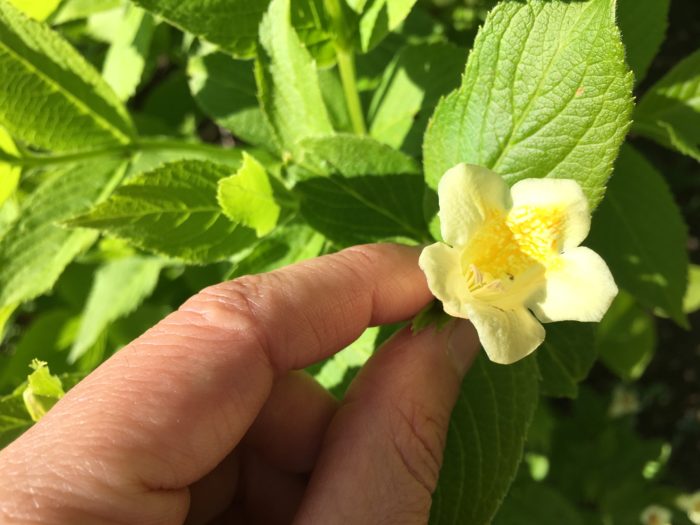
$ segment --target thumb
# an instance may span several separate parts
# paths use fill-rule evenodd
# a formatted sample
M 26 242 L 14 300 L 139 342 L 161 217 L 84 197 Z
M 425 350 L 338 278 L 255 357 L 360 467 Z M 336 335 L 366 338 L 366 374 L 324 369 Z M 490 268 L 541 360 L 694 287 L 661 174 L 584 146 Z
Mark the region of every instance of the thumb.
M 450 416 L 458 395 L 462 377 L 471 364 L 479 346 L 475 330 L 468 321 L 458 321 L 438 332 L 432 327 L 414 336 L 408 328 L 400 332 L 375 354 L 357 376 L 330 425 L 304 500 L 297 515 L 296 523 L 343 524 L 380 523 L 427 524 L 432 495 L 437 483 Z

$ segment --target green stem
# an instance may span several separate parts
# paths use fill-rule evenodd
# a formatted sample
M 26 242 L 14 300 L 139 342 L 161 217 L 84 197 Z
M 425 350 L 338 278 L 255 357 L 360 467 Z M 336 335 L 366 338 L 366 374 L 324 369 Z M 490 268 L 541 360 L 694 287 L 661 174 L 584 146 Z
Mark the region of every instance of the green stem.
M 54 155 L 33 154 L 22 157 L 0 156 L 2 162 L 12 165 L 27 167 L 31 167 L 67 163 L 113 155 L 122 155 L 127 159 L 139 152 L 151 151 L 175 150 L 206 153 L 214 153 L 218 155 L 225 155 L 229 151 L 237 158 L 240 156 L 240 150 L 227 150 L 208 144 L 168 139 L 138 139 L 131 143 L 115 145 L 82 152 Z
M 347 106 L 355 133 L 361 135 L 366 135 L 367 131 L 364 119 L 362 107 L 357 87 L 355 71 L 354 56 L 352 51 L 336 46 L 337 61 Z

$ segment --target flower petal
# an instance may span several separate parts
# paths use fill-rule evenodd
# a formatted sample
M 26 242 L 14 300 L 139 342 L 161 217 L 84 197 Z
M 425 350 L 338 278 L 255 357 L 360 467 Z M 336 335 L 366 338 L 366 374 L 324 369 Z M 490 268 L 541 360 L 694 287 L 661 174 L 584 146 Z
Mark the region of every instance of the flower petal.
M 424 248 L 419 259 L 419 265 L 426 276 L 430 290 L 443 304 L 444 311 L 451 315 L 457 317 L 465 317 L 462 306 L 463 302 L 468 299 L 470 295 L 466 281 L 461 273 L 460 253 L 458 249 L 453 248 L 443 243 L 436 243 Z
M 561 248 L 565 250 L 577 247 L 588 235 L 591 222 L 589 205 L 581 187 L 576 181 L 567 179 L 526 179 L 518 182 L 510 189 L 513 201 L 513 213 L 523 207 L 546 208 L 561 208 L 563 214 L 564 228 L 561 234 Z
M 588 322 L 600 321 L 608 309 L 618 290 L 613 278 L 606 264 L 598 254 L 586 247 L 578 247 L 561 255 L 556 264 L 547 271 L 543 293 L 534 295 L 532 302 L 528 305 L 542 322 L 569 320 Z
M 441 232 L 444 240 L 454 246 L 464 246 L 484 222 L 489 213 L 495 211 L 503 212 L 510 207 L 511 202 L 509 188 L 503 179 L 497 174 L 486 168 L 462 163 L 455 166 L 444 174 L 438 186 L 439 203 L 440 209 Z
M 496 363 L 505 364 L 511 364 L 525 357 L 531 353 L 544 341 L 545 331 L 543 327 L 526 308 L 522 307 L 510 310 L 503 310 L 489 305 L 472 303 L 465 306 L 471 321 L 477 330 L 480 341 L 490 360 Z

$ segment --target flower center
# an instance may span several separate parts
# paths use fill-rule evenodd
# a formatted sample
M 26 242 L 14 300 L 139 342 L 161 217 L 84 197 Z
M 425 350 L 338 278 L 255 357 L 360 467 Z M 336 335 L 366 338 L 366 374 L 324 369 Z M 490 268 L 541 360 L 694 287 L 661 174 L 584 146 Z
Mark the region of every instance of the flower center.
M 563 213 L 559 209 L 535 207 L 519 207 L 511 210 L 507 215 L 500 211 L 492 210 L 477 234 L 471 239 L 462 256 L 463 266 L 470 290 L 474 291 L 487 285 L 496 292 L 497 284 L 502 288 L 516 277 L 536 266 L 547 268 L 555 265 L 560 249 L 560 241 L 564 223 Z

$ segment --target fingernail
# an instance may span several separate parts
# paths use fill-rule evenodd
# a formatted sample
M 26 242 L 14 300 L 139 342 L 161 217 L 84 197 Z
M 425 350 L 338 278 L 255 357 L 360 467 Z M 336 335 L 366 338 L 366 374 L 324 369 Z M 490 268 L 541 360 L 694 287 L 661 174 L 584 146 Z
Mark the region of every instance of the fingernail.
M 471 365 L 475 357 L 479 347 L 478 337 L 472 324 L 466 320 L 457 320 L 451 328 L 447 346 L 448 355 L 460 377 L 464 376 Z

